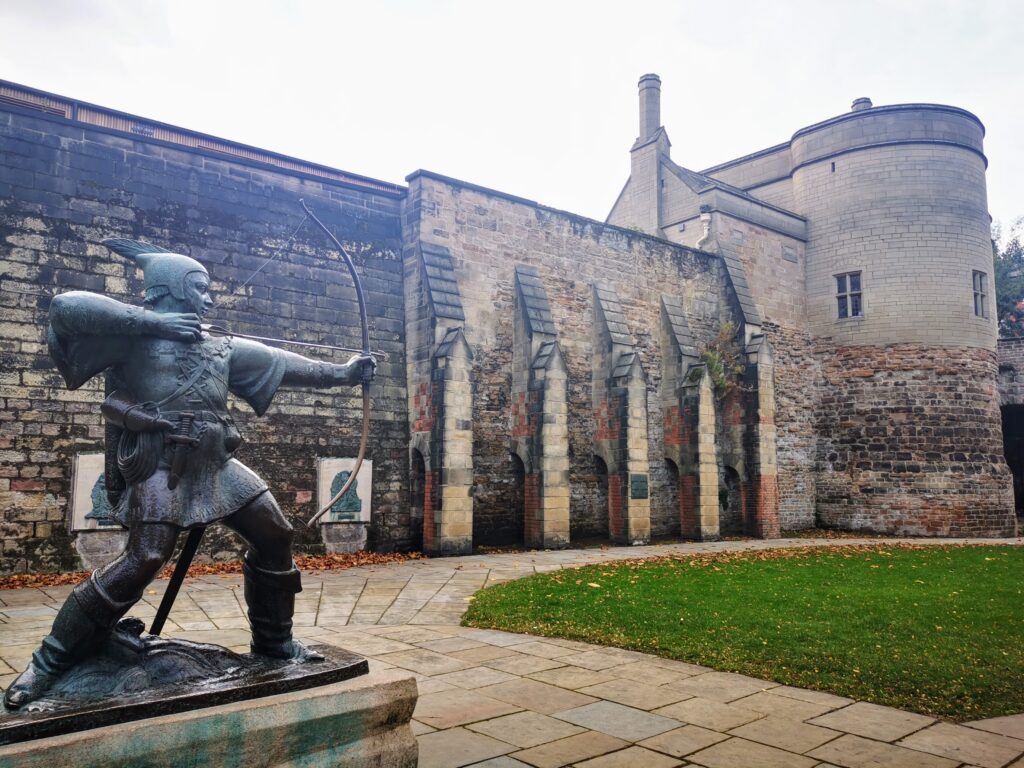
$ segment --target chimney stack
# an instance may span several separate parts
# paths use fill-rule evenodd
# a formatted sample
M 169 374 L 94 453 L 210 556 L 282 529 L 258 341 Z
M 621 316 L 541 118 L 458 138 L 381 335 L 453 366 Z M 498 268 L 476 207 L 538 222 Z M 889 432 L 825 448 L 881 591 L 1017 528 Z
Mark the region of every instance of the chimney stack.
M 861 97 L 854 100 L 851 106 L 851 111 L 857 112 L 872 108 L 872 102 L 870 98 L 865 97 Z
M 657 131 L 661 124 L 660 113 L 660 97 L 661 81 L 659 76 L 655 74 L 644 74 L 639 81 L 640 141 L 648 139 Z

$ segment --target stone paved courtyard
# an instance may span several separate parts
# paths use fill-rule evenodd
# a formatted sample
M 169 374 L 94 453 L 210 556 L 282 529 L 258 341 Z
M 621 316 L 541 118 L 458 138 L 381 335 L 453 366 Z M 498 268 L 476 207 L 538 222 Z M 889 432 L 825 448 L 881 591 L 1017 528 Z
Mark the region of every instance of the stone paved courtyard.
M 412 723 L 420 744 L 420 766 L 555 767 L 569 764 L 597 768 L 695 765 L 710 768 L 914 767 L 933 768 L 1024 766 L 1024 714 L 958 725 L 906 712 L 634 652 L 567 641 L 460 627 L 458 623 L 473 593 L 486 586 L 538 572 L 601 562 L 674 553 L 879 542 L 848 539 L 722 542 L 467 556 L 305 574 L 296 614 L 297 635 L 309 641 L 329 643 L 369 657 L 373 667 L 406 669 L 418 679 L 420 697 Z M 179 597 L 164 633 L 197 641 L 217 642 L 247 652 L 249 636 L 242 601 L 240 573 L 189 579 Z M 25 665 L 71 587 L 0 591 L 0 686 L 6 686 Z M 157 581 L 131 615 L 150 619 L 167 581 Z M 918 543 L 950 544 L 954 540 L 913 540 Z M 1021 545 L 1020 539 L 997 541 Z

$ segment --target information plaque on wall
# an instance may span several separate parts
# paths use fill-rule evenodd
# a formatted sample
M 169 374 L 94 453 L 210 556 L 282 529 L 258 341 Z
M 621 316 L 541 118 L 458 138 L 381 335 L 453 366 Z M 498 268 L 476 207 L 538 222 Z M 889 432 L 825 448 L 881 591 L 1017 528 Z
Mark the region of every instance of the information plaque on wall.
M 630 498 L 635 499 L 648 499 L 648 476 L 645 474 L 630 474 Z

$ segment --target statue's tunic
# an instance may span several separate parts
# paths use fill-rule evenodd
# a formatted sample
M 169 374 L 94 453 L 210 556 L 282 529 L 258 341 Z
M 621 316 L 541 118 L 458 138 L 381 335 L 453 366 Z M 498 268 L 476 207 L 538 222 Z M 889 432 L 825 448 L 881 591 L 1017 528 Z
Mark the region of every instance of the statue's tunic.
M 165 433 L 108 432 L 108 458 L 116 449 L 115 465 L 123 477 L 125 492 L 120 495 L 111 517 L 126 526 L 136 522 L 162 522 L 184 527 L 204 525 L 232 514 L 267 490 L 266 482 L 231 455 L 242 441 L 227 409 L 229 392 L 245 400 L 260 415 L 266 411 L 286 372 L 286 353 L 245 339 L 203 337 L 197 342 L 174 341 L 148 336 L 59 336 L 51 325 L 49 332 L 50 351 L 71 390 L 101 372 L 107 370 L 107 392 L 119 389 L 176 424 L 185 411 L 194 416 L 188 435 L 199 440 L 197 445 L 188 449 L 185 468 L 175 489 L 167 488 L 176 445 L 165 441 Z

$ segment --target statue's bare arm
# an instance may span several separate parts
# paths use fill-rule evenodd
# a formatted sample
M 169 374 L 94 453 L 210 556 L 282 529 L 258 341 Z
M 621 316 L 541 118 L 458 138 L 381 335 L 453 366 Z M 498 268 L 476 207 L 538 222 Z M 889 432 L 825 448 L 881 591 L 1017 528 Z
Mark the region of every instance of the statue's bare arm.
M 198 339 L 201 333 L 199 316 L 192 313 L 161 313 L 126 304 L 102 295 L 80 291 L 72 291 L 54 297 L 51 303 L 49 317 L 50 323 L 57 335 L 65 338 L 88 335 L 95 336 L 155 336 L 168 339 L 188 341 Z

